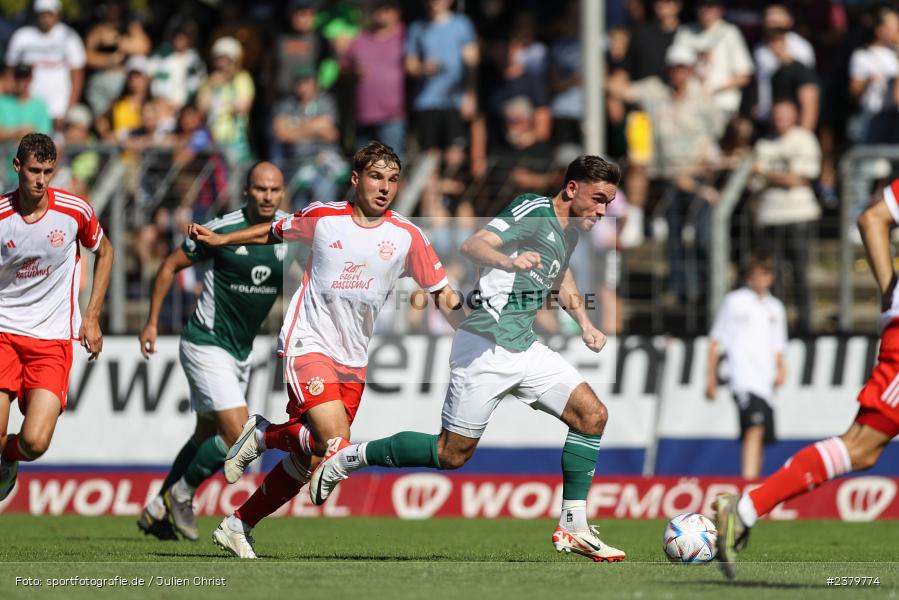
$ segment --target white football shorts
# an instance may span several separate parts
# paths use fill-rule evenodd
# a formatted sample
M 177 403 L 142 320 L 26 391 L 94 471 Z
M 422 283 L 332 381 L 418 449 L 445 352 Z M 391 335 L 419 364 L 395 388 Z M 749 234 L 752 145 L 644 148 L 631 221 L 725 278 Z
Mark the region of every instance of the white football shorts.
M 191 406 L 192 410 L 200 414 L 222 411 L 248 405 L 246 398 L 248 389 L 250 370 L 250 359 L 239 361 L 224 349 L 214 345 L 197 345 L 182 339 L 179 348 L 180 361 L 189 384 Z
M 450 357 L 450 382 L 446 393 L 442 414 L 442 427 L 448 431 L 471 438 L 481 438 L 492 414 L 505 395 L 513 396 L 536 410 L 541 410 L 559 418 L 563 411 L 573 390 L 585 380 L 561 355 L 539 342 L 535 342 L 525 351 L 510 350 L 496 344 L 491 340 L 460 329 L 454 337 Z

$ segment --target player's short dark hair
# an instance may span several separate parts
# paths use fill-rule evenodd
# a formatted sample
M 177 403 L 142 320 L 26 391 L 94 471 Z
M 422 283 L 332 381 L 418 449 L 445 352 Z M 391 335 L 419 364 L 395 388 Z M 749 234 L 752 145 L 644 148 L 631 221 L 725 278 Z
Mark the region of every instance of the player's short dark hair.
M 264 160 L 258 160 L 252 164 L 249 168 L 246 173 L 244 188 L 245 191 L 249 191 L 250 187 L 251 187 L 252 177 L 256 169 L 261 165 L 265 163 L 270 163 L 270 161 Z
M 771 273 L 775 273 L 775 261 L 772 255 L 768 252 L 764 250 L 755 250 L 746 262 L 745 274 L 748 275 L 755 270 L 761 270 Z
M 29 133 L 22 138 L 17 149 L 16 156 L 20 163 L 24 163 L 30 155 L 33 155 L 38 162 L 55 162 L 57 159 L 57 152 L 56 147 L 52 139 L 48 135 L 40 133 Z
M 360 173 L 371 165 L 383 160 L 387 165 L 396 164 L 398 170 L 402 170 L 401 160 L 393 149 L 389 146 L 377 140 L 373 140 L 364 145 L 355 153 L 353 161 L 353 169 L 356 173 Z
M 596 182 L 601 181 L 611 183 L 617 186 L 621 178 L 621 173 L 620 169 L 616 164 L 606 160 L 601 157 L 592 155 L 581 155 L 569 164 L 566 171 L 564 180 L 566 184 L 570 181 L 585 182 Z

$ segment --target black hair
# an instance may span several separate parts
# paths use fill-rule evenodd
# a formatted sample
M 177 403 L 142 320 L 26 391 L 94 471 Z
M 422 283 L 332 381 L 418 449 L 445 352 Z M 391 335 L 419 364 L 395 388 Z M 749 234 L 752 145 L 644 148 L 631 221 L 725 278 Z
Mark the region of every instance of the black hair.
M 618 185 L 621 178 L 621 173 L 620 168 L 616 164 L 606 160 L 601 157 L 592 155 L 581 155 L 569 164 L 565 174 L 565 183 L 573 180 L 580 182 L 591 182 L 602 181 Z
M 27 159 L 29 155 L 33 155 L 38 162 L 55 162 L 57 159 L 57 152 L 56 147 L 52 139 L 48 135 L 40 133 L 29 133 L 22 138 L 17 149 L 16 156 L 20 163 L 24 163 Z

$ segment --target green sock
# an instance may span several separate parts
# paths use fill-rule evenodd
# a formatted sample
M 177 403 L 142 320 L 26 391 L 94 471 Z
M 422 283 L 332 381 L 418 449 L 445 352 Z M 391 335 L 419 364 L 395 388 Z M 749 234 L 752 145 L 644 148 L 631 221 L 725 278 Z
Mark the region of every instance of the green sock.
M 594 474 L 598 457 L 601 435 L 591 435 L 569 430 L 562 453 L 563 489 L 563 500 L 586 500 Z
M 189 466 L 184 474 L 184 478 L 187 483 L 194 488 L 198 487 L 199 485 L 222 467 L 229 448 L 218 434 L 206 440 L 200 447 L 194 459 Z
M 198 447 L 192 436 L 182 448 L 176 457 L 166 478 L 159 492 L 160 495 L 166 491 L 183 476 L 197 453 Z
M 427 467 L 440 469 L 437 446 L 438 436 L 424 433 L 407 431 L 398 433 L 392 436 L 369 442 L 365 445 L 365 462 L 370 465 L 399 468 L 400 467 Z

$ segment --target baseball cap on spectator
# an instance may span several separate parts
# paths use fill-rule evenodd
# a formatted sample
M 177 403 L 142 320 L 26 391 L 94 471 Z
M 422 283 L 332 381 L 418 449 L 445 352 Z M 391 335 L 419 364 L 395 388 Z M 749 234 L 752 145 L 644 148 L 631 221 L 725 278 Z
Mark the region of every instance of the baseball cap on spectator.
M 229 58 L 234 61 L 238 61 L 242 56 L 242 48 L 240 42 L 232 36 L 225 36 L 216 40 L 212 47 L 211 52 L 213 58 L 224 57 Z
M 673 44 L 667 49 L 665 59 L 666 65 L 670 67 L 677 66 L 687 66 L 691 67 L 695 65 L 697 60 L 696 52 L 690 47 L 682 44 Z
M 125 67 L 127 72 L 137 72 L 145 75 L 149 75 L 149 62 L 146 56 L 140 55 L 132 55 L 126 60 Z
M 24 78 L 32 76 L 32 66 L 28 64 L 24 63 L 20 63 L 15 65 L 13 69 L 13 73 L 15 78 Z
M 61 9 L 61 4 L 60 0 L 35 0 L 34 5 L 34 11 L 37 13 L 46 12 L 50 12 L 59 13 Z
M 65 115 L 64 120 L 64 125 L 75 125 L 90 128 L 93 121 L 93 117 L 90 109 L 85 104 L 76 104 L 69 109 Z

